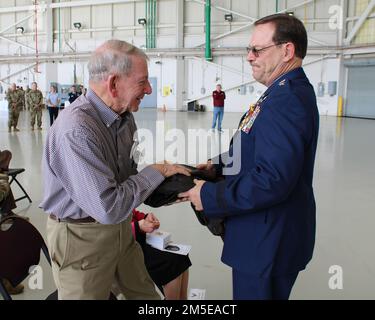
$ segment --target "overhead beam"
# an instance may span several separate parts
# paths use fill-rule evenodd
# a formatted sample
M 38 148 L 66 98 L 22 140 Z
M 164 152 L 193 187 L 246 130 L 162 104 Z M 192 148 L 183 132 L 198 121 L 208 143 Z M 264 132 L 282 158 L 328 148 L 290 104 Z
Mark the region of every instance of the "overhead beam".
M 226 37 L 230 35 L 238 32 L 249 27 L 255 23 L 253 22 L 251 22 L 241 27 L 234 29 L 233 30 L 219 35 L 213 38 L 212 41 L 215 41 L 222 38 Z M 205 45 L 205 43 L 201 43 L 198 45 L 194 47 L 200 47 L 204 45 Z
M 0 31 L 0 39 L 4 40 L 22 47 L 32 51 L 36 51 L 36 49 L 26 45 L 20 42 L 10 39 L 4 35 L 2 35 L 3 33 L 21 23 L 28 20 L 33 17 L 35 16 L 35 12 L 23 18 L 8 26 L 4 29 Z
M 368 5 L 351 31 L 348 36 L 344 41 L 345 46 L 346 45 L 350 45 L 353 39 L 361 28 L 365 22 L 368 17 L 371 13 L 375 6 L 375 0 L 371 0 L 371 1 Z
M 230 10 L 226 8 L 215 5 L 210 5 L 214 8 L 220 11 L 227 12 L 225 13 L 230 13 L 237 16 L 241 17 L 254 22 L 257 20 L 256 18 L 248 16 L 238 12 L 231 10 Z M 204 5 L 205 3 L 204 1 L 196 0 L 187 0 L 187 2 L 195 2 Z
M 304 1 L 304 2 L 291 7 L 287 8 L 283 10 L 278 11 L 278 13 L 284 13 L 290 11 L 292 11 L 300 7 L 304 6 L 308 4 L 317 1 L 315 0 L 306 0 L 308 1 Z
M 145 2 L 145 0 L 82 0 L 80 1 L 74 1 L 68 2 L 54 3 L 49 6 L 52 8 L 64 8 L 75 7 L 86 6 L 97 5 L 116 4 L 120 4 L 136 2 Z
M 27 66 L 27 67 L 20 70 L 14 72 L 5 77 L 0 79 L 0 82 L 2 82 L 6 84 L 10 84 L 7 82 L 5 82 L 5 80 L 10 79 L 10 78 L 26 71 L 36 66 L 37 65 L 35 62 L 34 64 Z
M 1 35 L 0 34 L 0 39 L 4 40 L 9 42 L 20 46 L 27 49 L 35 52 L 36 50 L 36 49 L 19 42 L 15 41 Z
M 8 26 L 4 29 L 0 31 L 0 39 L 4 40 L 9 42 L 20 46 L 32 51 L 36 51 L 36 49 L 26 45 L 20 42 L 10 39 L 2 34 L 6 31 L 27 20 L 28 20 L 36 15 L 34 13 L 30 15 L 26 17 L 25 17 L 18 21 Z
M 358 16 L 352 16 L 354 17 L 350 17 L 346 18 L 346 21 L 349 22 L 358 20 L 360 17 Z M 375 13 L 371 14 L 367 17 L 370 18 L 375 18 Z
M 129 3 L 136 2 L 143 2 L 146 0 L 83 0 L 79 1 L 68 1 L 57 3 L 46 4 L 40 2 L 39 7 L 43 9 L 52 8 L 52 9 L 57 8 L 63 8 L 76 7 L 96 5 L 117 4 Z M 0 8 L 0 13 L 20 12 L 33 10 L 35 7 L 33 4 L 28 6 L 20 6 Z
M 0 31 L 0 35 L 1 34 L 5 32 L 15 26 L 25 21 L 30 19 L 30 18 L 34 17 L 35 13 L 32 13 L 32 14 L 8 26 L 4 29 Z
M 212 39 L 212 41 L 214 41 L 222 38 L 227 37 L 227 36 L 240 31 L 253 25 L 256 20 L 256 19 L 249 17 L 247 17 L 251 19 L 251 22 L 239 28 L 233 30 L 229 32 L 224 33 Z M 310 3 L 316 1 L 314 0 L 308 0 L 299 4 L 283 10 L 282 10 L 277 13 L 283 13 L 289 11 L 294 10 L 302 6 L 304 6 Z M 325 43 L 317 40 L 310 37 L 309 38 L 310 40 L 321 45 L 328 45 Z M 190 0 L 188 1 L 192 1 L 204 4 L 204 2 L 197 0 Z M 196 47 L 200 47 L 204 45 L 206 43 L 199 43 L 201 44 L 194 46 Z
M 339 55 L 345 55 L 370 54 L 375 55 L 375 45 L 363 46 L 338 47 L 334 46 L 314 47 L 310 47 L 307 52 L 309 56 Z M 151 58 L 155 58 L 160 59 L 160 57 L 183 57 L 188 58 L 199 57 L 204 58 L 204 50 L 201 48 L 176 48 L 172 49 L 152 49 L 147 51 L 147 55 Z M 63 53 L 65 54 L 57 53 L 51 54 L 43 53 L 39 55 L 39 62 L 48 63 L 59 61 L 63 62 L 70 61 L 87 61 L 92 53 L 90 52 L 79 52 L 77 53 Z M 35 55 L 29 54 L 20 56 L 10 55 L 0 55 L 0 63 L 17 63 L 21 64 L 32 63 L 35 59 Z M 244 48 L 240 47 L 235 48 L 222 48 L 213 50 L 213 56 L 217 57 L 230 56 L 237 57 L 245 54 Z

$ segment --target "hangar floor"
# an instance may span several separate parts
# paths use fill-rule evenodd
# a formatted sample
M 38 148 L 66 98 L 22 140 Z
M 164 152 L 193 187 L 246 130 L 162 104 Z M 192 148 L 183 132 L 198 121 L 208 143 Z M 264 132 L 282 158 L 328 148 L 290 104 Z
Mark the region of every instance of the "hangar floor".
M 373 138 L 375 134 L 375 122 L 370 120 L 328 117 L 321 117 L 321 125 L 314 182 L 317 205 L 317 236 L 314 257 L 305 271 L 300 273 L 290 299 L 375 299 L 375 257 L 373 245 L 375 241 L 374 225 L 375 201 L 375 151 Z M 231 269 L 219 261 L 223 242 L 212 235 L 198 223 L 189 205 L 185 203 L 153 210 L 161 221 L 161 228 L 171 232 L 174 242 L 192 245 L 190 255 L 193 265 L 190 270 L 189 288 L 206 289 L 206 299 L 231 299 Z M 18 177 L 20 181 L 29 193 L 34 202 L 29 205 L 26 199 L 17 203 L 16 213 L 29 218 L 45 237 L 46 215 L 38 208 L 42 195 L 41 170 L 41 160 L 43 146 L 49 126 L 46 112 L 43 117 L 43 131 L 30 131 L 29 126 L 29 113 L 21 112 L 18 133 L 7 133 L 7 110 L 0 110 L 0 132 L 1 150 L 8 149 L 13 153 L 12 167 L 24 167 L 27 171 Z M 174 128 L 180 128 L 187 137 L 188 129 L 203 129 L 207 132 L 211 126 L 212 112 L 203 113 L 163 112 L 144 109 L 135 114 L 139 128 L 146 128 L 154 133 L 163 126 L 166 132 Z M 13 297 L 17 299 L 44 299 L 54 288 L 51 272 L 45 260 L 41 260 L 43 271 L 43 290 L 31 290 L 26 279 L 24 293 Z M 330 278 L 336 275 L 337 269 L 329 270 L 333 266 L 342 267 L 343 277 L 343 288 L 336 290 L 330 289 Z M 223 128 L 232 130 L 236 128 L 241 114 L 235 113 L 226 113 L 224 117 Z M 218 134 L 211 132 L 212 141 L 211 146 L 218 147 Z M 223 135 L 223 151 L 229 139 L 230 132 L 225 131 Z M 16 196 L 20 194 L 17 186 L 11 185 Z M 151 211 L 147 206 L 141 206 L 146 211 Z M 161 151 L 156 145 L 156 153 Z

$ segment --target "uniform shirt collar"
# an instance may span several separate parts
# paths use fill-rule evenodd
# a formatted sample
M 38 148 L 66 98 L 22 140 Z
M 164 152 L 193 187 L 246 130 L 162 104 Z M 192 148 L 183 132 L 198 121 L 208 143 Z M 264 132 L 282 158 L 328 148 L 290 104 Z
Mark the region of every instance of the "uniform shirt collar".
M 100 97 L 98 97 L 94 91 L 89 88 L 86 95 L 87 98 L 97 111 L 100 117 L 104 124 L 108 127 L 112 126 L 115 122 L 122 119 L 122 117 L 109 108 L 103 101 Z
M 276 86 L 280 84 L 280 82 L 289 80 L 297 78 L 301 76 L 305 75 L 305 74 L 302 67 L 298 67 L 298 68 L 292 70 L 280 76 L 276 79 L 273 82 L 268 88 L 266 91 L 267 94 Z

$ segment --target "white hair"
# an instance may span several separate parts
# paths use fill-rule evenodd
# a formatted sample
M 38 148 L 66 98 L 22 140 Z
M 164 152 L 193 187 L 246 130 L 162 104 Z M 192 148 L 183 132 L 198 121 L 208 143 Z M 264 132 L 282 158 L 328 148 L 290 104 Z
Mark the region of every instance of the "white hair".
M 88 64 L 89 78 L 90 81 L 97 82 L 106 80 L 110 74 L 115 74 L 128 75 L 132 68 L 132 61 L 131 56 L 138 56 L 148 60 L 147 55 L 140 49 L 124 41 L 118 40 L 109 40 L 95 50 L 95 51 L 91 56 Z

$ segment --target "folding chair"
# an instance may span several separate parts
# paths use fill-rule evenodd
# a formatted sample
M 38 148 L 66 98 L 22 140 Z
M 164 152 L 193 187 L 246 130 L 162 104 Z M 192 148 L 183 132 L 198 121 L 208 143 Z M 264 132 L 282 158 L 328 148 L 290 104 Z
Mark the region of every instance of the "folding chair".
M 12 300 L 11 296 L 7 291 L 1 280 L 6 279 L 10 282 L 12 286 L 16 286 L 29 276 L 29 268 L 38 265 L 40 260 L 40 251 L 42 251 L 50 266 L 51 261 L 47 247 L 40 233 L 32 224 L 22 217 L 14 216 L 9 216 L 0 221 L 0 293 L 5 300 Z M 47 296 L 46 300 L 57 300 L 58 295 L 57 290 Z M 111 291 L 109 300 L 118 300 Z
M 46 245 L 40 233 L 32 224 L 22 217 L 13 216 L 9 216 L 0 221 L 0 292 L 5 300 L 13 300 L 7 291 L 1 280 L 2 279 L 7 279 L 13 287 L 19 284 L 29 276 L 29 267 L 38 265 L 40 260 L 40 251 L 42 250 L 47 261 L 51 264 L 51 262 Z
M 17 179 L 17 175 L 22 173 L 26 170 L 23 168 L 16 168 L 14 169 L 8 169 L 7 171 L 3 171 L 10 177 L 11 177 L 10 184 L 9 182 L 10 186 L 14 180 L 23 192 L 24 194 L 25 195 L 16 199 L 15 198 L 15 202 L 22 200 L 27 198 L 31 204 L 33 202 L 23 187 Z

